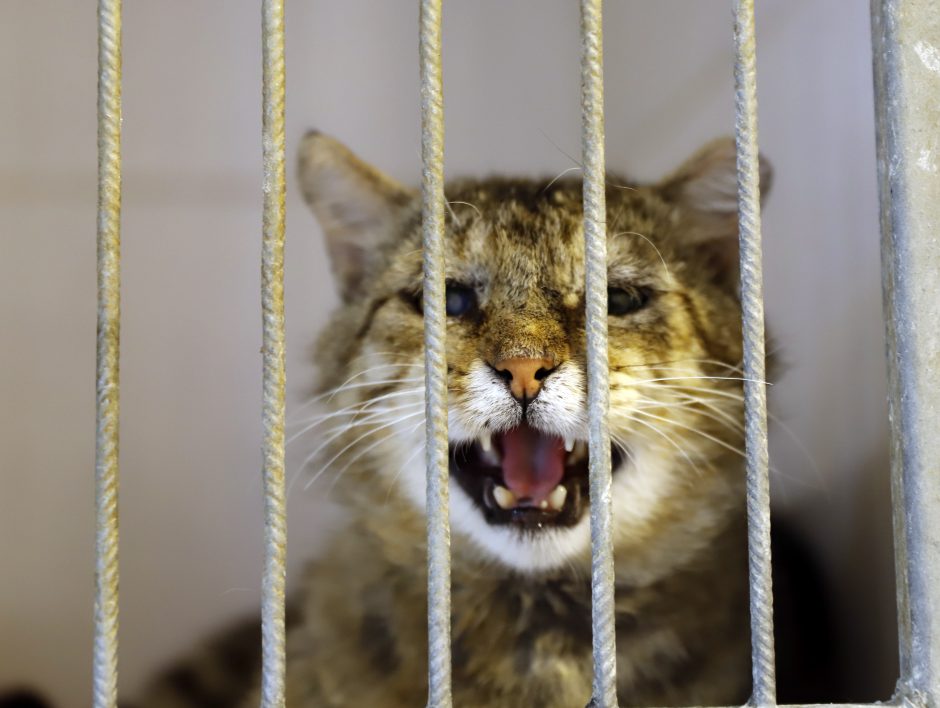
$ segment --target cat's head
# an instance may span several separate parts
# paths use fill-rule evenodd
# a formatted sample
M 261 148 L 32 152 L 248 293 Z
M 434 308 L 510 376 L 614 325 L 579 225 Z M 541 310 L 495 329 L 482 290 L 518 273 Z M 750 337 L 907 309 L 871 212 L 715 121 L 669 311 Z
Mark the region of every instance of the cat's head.
M 589 557 L 584 288 L 581 179 L 487 179 L 449 182 L 446 231 L 447 345 L 452 526 L 456 553 L 468 552 L 526 572 L 584 563 Z M 636 568 L 650 568 L 640 559 L 666 553 L 674 563 L 707 542 L 741 505 L 740 306 L 738 302 L 735 151 L 730 139 L 708 145 L 671 176 L 654 186 L 633 185 L 611 176 L 607 188 L 609 342 L 614 534 L 619 554 L 637 559 Z M 300 164 L 301 187 L 324 232 L 343 303 L 322 343 L 320 361 L 333 410 L 324 429 L 329 452 L 319 463 L 345 480 L 346 497 L 393 498 L 418 511 L 425 505 L 422 276 L 420 195 L 369 166 L 332 138 L 313 132 L 303 140 Z

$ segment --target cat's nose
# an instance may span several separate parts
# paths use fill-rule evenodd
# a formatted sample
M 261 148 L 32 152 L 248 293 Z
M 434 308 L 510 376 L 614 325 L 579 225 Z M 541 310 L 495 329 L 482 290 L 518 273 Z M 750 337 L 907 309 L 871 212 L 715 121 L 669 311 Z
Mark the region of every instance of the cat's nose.
M 546 358 L 517 358 L 504 359 L 496 362 L 492 365 L 495 370 L 506 381 L 513 396 L 525 404 L 537 396 L 544 380 L 553 370 L 553 361 Z

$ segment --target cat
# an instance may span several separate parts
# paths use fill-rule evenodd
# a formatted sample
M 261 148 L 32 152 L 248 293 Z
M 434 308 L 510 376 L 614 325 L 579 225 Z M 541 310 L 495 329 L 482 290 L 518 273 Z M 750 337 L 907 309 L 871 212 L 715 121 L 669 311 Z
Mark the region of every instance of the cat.
M 592 689 L 589 498 L 587 481 L 584 266 L 581 180 L 492 178 L 449 181 L 446 233 L 452 578 L 453 702 L 462 708 L 566 707 L 586 705 Z M 607 185 L 608 281 L 613 530 L 616 572 L 617 686 L 620 705 L 735 705 L 746 701 L 750 684 L 742 428 L 741 315 L 738 293 L 735 144 L 723 138 L 707 145 L 662 182 L 640 186 L 610 174 Z M 422 265 L 420 194 L 378 171 L 330 136 L 312 131 L 301 142 L 298 183 L 323 231 L 342 302 L 318 342 L 319 392 L 330 413 L 309 422 L 308 436 L 322 447 L 317 464 L 349 516 L 325 553 L 310 565 L 288 634 L 287 701 L 289 706 L 414 708 L 427 700 Z M 220 637 L 201 659 L 165 676 L 141 706 L 257 705 L 257 624 L 240 631 L 254 648 L 240 655 L 231 636 Z M 761 160 L 762 195 L 768 192 L 771 169 Z

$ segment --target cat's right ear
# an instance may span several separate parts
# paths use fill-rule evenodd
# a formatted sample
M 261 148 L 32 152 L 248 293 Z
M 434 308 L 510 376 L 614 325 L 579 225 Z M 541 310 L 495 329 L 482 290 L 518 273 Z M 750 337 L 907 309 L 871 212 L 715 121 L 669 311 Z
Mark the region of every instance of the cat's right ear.
M 310 131 L 304 136 L 299 153 L 299 182 L 305 198 L 323 230 L 332 264 L 342 297 L 347 302 L 355 299 L 367 277 L 375 273 L 383 258 L 384 248 L 400 225 L 402 217 L 417 193 L 405 187 L 359 158 L 342 143 L 317 131 Z
M 706 145 L 669 177 L 658 185 L 659 192 L 665 201 L 678 207 L 677 215 L 683 240 L 697 251 L 702 263 L 707 265 L 720 283 L 735 291 L 738 287 L 739 274 L 738 225 L 738 197 L 735 141 L 731 138 L 721 138 Z M 759 181 L 761 202 L 767 197 L 772 181 L 772 169 L 762 154 L 759 158 Z

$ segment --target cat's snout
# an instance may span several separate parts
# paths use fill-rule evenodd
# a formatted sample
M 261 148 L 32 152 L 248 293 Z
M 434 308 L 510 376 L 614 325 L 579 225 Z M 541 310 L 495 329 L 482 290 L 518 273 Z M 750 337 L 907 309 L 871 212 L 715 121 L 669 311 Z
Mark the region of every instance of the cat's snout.
M 525 406 L 535 398 L 541 389 L 543 381 L 555 370 L 554 363 L 551 359 L 543 358 L 532 358 L 515 357 L 500 360 L 492 364 L 493 369 L 506 381 L 512 395 Z

